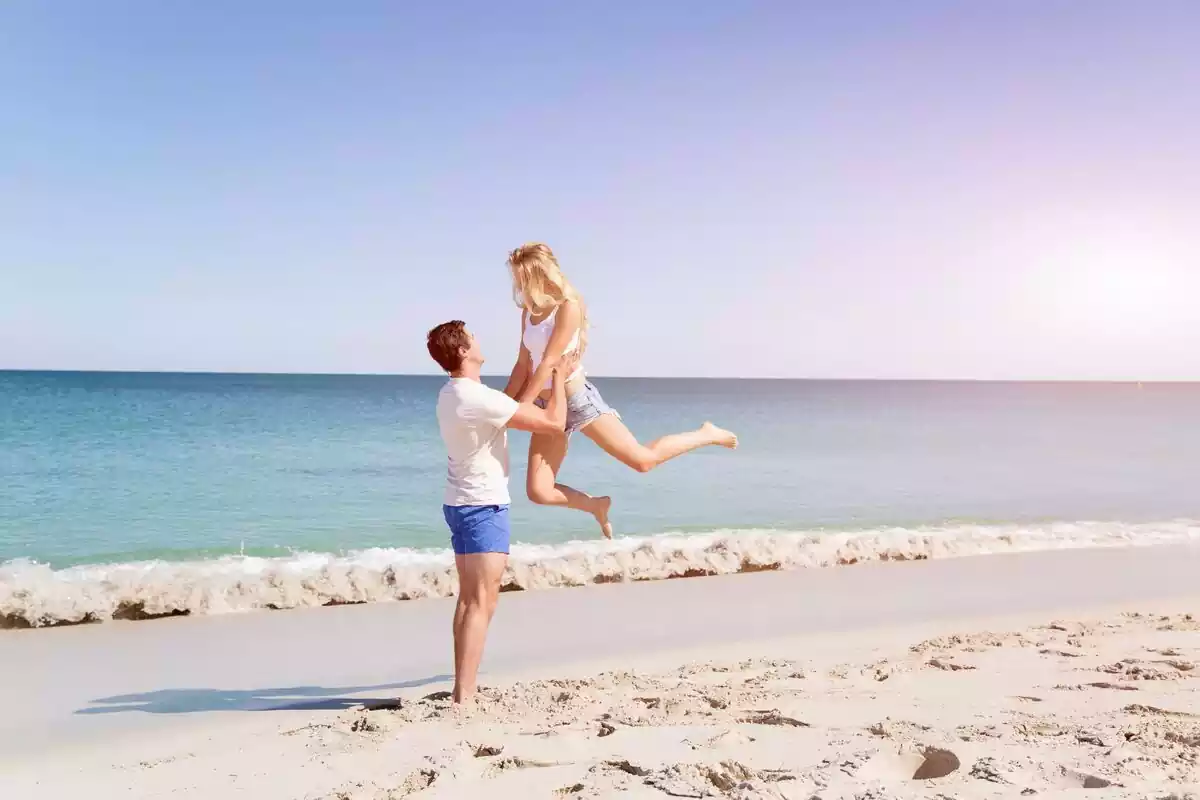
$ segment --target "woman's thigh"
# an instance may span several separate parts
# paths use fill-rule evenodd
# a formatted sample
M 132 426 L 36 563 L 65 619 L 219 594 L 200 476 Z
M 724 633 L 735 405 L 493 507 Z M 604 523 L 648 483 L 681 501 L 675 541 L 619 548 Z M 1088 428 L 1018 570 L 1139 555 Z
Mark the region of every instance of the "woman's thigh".
M 552 487 L 557 479 L 557 475 L 565 458 L 568 447 L 568 438 L 562 434 L 533 434 L 531 438 L 527 472 L 527 487 L 547 486 Z

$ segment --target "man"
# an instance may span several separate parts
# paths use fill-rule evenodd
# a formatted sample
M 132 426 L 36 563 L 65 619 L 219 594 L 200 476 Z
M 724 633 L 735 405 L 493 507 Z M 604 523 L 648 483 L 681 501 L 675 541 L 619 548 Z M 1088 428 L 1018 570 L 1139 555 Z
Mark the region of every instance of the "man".
M 438 394 L 437 419 L 448 454 L 448 475 L 443 512 L 450 531 L 460 586 L 453 624 L 455 670 L 454 703 L 463 703 L 473 698 L 488 626 L 497 606 L 502 577 L 507 563 L 510 544 L 507 429 L 511 427 L 533 433 L 563 433 L 566 415 L 565 378 L 573 368 L 573 359 L 564 358 L 552 376 L 553 396 L 544 409 L 532 403 L 521 403 L 481 383 L 480 374 L 484 359 L 479 344 L 460 320 L 441 324 L 429 332 L 427 339 L 429 354 L 451 378 Z

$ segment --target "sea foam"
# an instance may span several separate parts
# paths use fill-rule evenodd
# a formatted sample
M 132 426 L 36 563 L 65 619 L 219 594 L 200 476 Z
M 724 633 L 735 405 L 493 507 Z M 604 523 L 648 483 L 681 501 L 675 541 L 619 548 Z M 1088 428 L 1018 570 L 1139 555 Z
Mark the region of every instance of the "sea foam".
M 179 614 L 211 614 L 452 596 L 458 587 L 450 551 L 374 548 L 342 554 L 302 553 L 270 558 L 231 556 L 208 560 L 173 562 L 153 561 L 79 566 L 56 570 L 26 559 L 0 564 L 0 627 L 36 627 L 116 619 L 140 619 Z M 1200 521 L 1180 520 L 1156 523 L 1081 522 L 1022 525 L 951 525 L 909 528 L 897 527 L 847 531 L 719 530 L 697 534 L 667 534 L 547 545 L 514 544 L 504 583 L 509 590 L 529 590 L 758 571 L 827 567 L 873 561 L 903 561 L 1043 550 L 1200 542 Z

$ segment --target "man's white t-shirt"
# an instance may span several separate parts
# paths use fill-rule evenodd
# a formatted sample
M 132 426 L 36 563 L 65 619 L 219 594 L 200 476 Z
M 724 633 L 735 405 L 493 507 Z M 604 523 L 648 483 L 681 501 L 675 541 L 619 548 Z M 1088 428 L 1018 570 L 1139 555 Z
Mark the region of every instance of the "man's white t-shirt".
M 448 452 L 448 477 L 444 501 L 449 506 L 506 505 L 510 503 L 508 483 L 509 467 L 506 426 L 518 410 L 519 404 L 512 398 L 475 380 L 464 378 L 451 378 L 438 394 L 437 417 L 442 437 Z

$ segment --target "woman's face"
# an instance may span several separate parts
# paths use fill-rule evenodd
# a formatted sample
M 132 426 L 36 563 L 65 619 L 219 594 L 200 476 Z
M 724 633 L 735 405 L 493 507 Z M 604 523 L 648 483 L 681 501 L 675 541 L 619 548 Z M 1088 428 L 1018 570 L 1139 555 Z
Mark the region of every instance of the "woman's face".
M 534 265 L 531 269 L 528 276 L 542 292 L 549 292 L 551 300 L 547 307 L 535 307 L 529 297 L 525 282 L 520 279 L 515 270 L 512 271 L 513 283 L 515 290 L 514 296 L 519 304 L 528 311 L 532 312 L 545 311 L 556 304 L 553 299 L 557 293 L 556 284 L 552 282 L 546 272 L 539 266 Z

